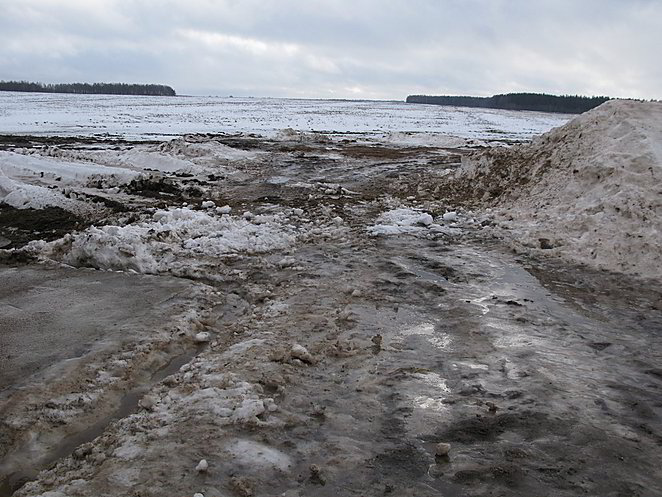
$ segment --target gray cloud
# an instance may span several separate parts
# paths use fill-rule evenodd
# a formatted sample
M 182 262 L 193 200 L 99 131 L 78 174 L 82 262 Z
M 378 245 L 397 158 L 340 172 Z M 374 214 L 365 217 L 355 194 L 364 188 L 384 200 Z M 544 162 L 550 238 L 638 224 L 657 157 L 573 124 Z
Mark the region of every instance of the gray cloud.
M 555 93 L 605 94 L 628 97 L 659 98 L 662 79 L 656 48 L 662 45 L 662 2 L 639 0 L 530 1 L 516 0 L 307 0 L 20 0 L 0 0 L 0 79 L 21 79 L 51 82 L 84 81 L 120 81 L 169 83 L 181 93 L 400 99 L 410 93 L 488 94 L 510 91 L 543 91 Z

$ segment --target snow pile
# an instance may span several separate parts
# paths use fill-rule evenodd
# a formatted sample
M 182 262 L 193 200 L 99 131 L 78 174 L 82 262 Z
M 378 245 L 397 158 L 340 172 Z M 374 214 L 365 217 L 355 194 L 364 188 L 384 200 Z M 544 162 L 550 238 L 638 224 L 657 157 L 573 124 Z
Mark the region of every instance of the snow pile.
M 16 179 L 23 179 L 44 184 L 56 181 L 62 185 L 86 184 L 92 181 L 102 181 L 108 186 L 115 186 L 129 182 L 137 176 L 137 172 L 122 168 L 108 167 L 91 163 L 85 163 L 54 159 L 37 155 L 24 155 L 12 152 L 0 151 L 0 170 L 9 177 Z
M 158 146 L 159 152 L 171 155 L 183 156 L 189 158 L 205 158 L 220 159 L 232 161 L 254 158 L 259 154 L 255 152 L 242 150 L 230 147 L 212 139 L 198 135 L 188 135 L 184 137 L 165 142 Z
M 0 168 L 0 204 L 5 204 L 18 209 L 43 209 L 47 207 L 59 207 L 68 211 L 81 215 L 91 214 L 95 209 L 93 206 L 85 202 L 72 199 L 66 197 L 60 192 L 47 188 L 28 184 L 14 180 L 6 176 Z
M 407 131 L 391 131 L 378 138 L 391 146 L 395 144 L 402 146 L 421 147 L 458 148 L 463 148 L 468 146 L 483 145 L 485 144 L 481 141 L 465 138 L 446 133 L 441 133 L 418 131 L 419 132 Z
M 175 272 L 203 264 L 205 257 L 219 258 L 241 254 L 261 253 L 287 248 L 296 242 L 297 230 L 286 223 L 287 219 L 283 214 L 254 216 L 249 219 L 224 215 L 218 216 L 212 211 L 197 211 L 187 208 L 176 208 L 168 210 L 159 210 L 149 219 L 143 222 L 121 226 L 92 227 L 81 233 L 70 235 L 51 243 L 35 242 L 30 247 L 45 257 L 58 260 L 76 266 L 88 266 L 100 269 L 129 270 L 152 274 L 171 271 Z
M 162 153 L 136 149 L 133 149 L 119 154 L 114 158 L 114 164 L 121 167 L 130 167 L 134 169 L 149 170 L 153 170 L 168 173 L 190 173 L 195 170 L 195 165 L 191 161 L 175 157 Z M 109 154 L 105 153 L 106 157 L 110 158 Z
M 379 216 L 375 225 L 368 228 L 368 232 L 373 236 L 382 235 L 415 234 L 426 230 L 430 227 L 441 227 L 433 224 L 433 218 L 430 214 L 417 209 L 405 208 L 397 208 L 386 212 Z
M 107 149 L 103 150 L 74 150 L 64 149 L 54 146 L 49 146 L 39 151 L 39 155 L 52 157 L 65 161 L 76 170 L 83 168 L 82 164 L 92 164 L 106 171 L 119 170 L 128 173 L 147 170 L 168 173 L 190 173 L 196 169 L 195 164 L 189 160 L 176 157 L 160 151 L 154 146 L 134 146 L 128 149 L 118 150 Z M 32 153 L 28 149 L 25 153 Z
M 318 132 L 309 132 L 298 130 L 291 128 L 286 128 L 278 131 L 275 135 L 276 140 L 304 143 L 331 143 L 332 141 L 328 135 Z
M 92 204 L 76 200 L 75 194 L 67 193 L 66 197 L 60 188 L 72 185 L 86 185 L 92 183 L 96 186 L 103 185 L 107 187 L 119 185 L 130 181 L 139 174 L 125 169 L 104 167 L 96 164 L 65 161 L 34 155 L 25 155 L 1 151 L 0 156 L 0 202 L 19 209 L 42 209 L 48 207 L 59 207 L 80 215 L 89 215 L 98 209 Z
M 455 177 L 454 192 L 477 195 L 496 206 L 495 218 L 512 230 L 513 238 L 529 248 L 538 248 L 605 269 L 651 277 L 662 277 L 662 104 L 625 101 L 610 101 L 541 136 L 530 145 L 505 149 L 496 149 L 471 155 Z

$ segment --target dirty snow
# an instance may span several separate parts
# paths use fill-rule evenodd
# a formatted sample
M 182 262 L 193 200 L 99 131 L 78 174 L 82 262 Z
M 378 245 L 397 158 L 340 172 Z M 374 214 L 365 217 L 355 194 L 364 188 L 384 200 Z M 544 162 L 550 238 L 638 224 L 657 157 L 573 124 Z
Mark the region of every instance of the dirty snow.
M 242 254 L 252 254 L 287 248 L 296 242 L 297 232 L 294 226 L 288 224 L 288 218 L 281 214 L 261 216 L 250 221 L 245 218 L 194 210 L 186 207 L 157 211 L 149 218 L 144 221 L 124 226 L 112 226 L 92 227 L 82 233 L 70 235 L 49 244 L 34 242 L 31 248 L 43 257 L 58 260 L 74 266 L 90 266 L 100 269 L 131 270 L 142 273 L 153 274 L 164 272 L 178 272 L 195 267 L 198 259 L 227 257 Z
M 458 175 L 462 180 L 487 189 L 502 189 L 493 215 L 509 231 L 505 236 L 526 249 L 538 249 L 599 268 L 657 278 L 662 277 L 662 104 L 627 101 L 610 101 L 541 136 L 531 144 L 504 151 L 497 149 L 475 155 L 467 159 Z M 509 168 L 508 174 L 496 175 L 493 171 L 503 167 Z

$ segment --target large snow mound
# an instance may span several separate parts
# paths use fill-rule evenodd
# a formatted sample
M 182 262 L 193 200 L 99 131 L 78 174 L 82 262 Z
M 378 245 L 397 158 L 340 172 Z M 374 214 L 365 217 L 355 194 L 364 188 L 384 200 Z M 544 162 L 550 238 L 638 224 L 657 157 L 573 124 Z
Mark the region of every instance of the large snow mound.
M 496 217 L 510 229 L 518 243 L 526 246 L 545 249 L 576 261 L 609 270 L 657 278 L 662 276 L 662 104 L 614 100 L 606 103 L 539 137 L 530 144 L 506 149 L 493 149 L 473 154 L 465 159 L 462 167 L 454 177 L 453 192 L 467 198 L 478 195 L 482 201 L 495 206 Z

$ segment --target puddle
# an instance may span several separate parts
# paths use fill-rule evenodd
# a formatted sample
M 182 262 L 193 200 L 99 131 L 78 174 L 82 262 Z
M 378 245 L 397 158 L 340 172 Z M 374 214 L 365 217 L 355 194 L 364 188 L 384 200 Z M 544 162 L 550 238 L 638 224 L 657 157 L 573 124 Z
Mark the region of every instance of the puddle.
M 290 180 L 290 178 L 286 176 L 272 176 L 266 180 L 267 183 L 275 185 L 280 185 L 288 183 Z
M 0 497 L 9 497 L 26 483 L 35 479 L 40 471 L 50 467 L 60 460 L 72 454 L 78 447 L 93 440 L 102 434 L 108 425 L 115 421 L 126 417 L 137 411 L 140 399 L 155 385 L 167 377 L 175 373 L 185 364 L 189 362 L 200 353 L 204 345 L 190 350 L 171 359 L 168 363 L 153 374 L 148 382 L 126 393 L 121 400 L 118 408 L 110 415 L 104 417 L 85 429 L 67 437 L 59 442 L 57 446 L 38 461 L 28 463 L 19 471 L 13 472 L 7 475 L 0 474 Z M 16 453 L 5 456 L 15 458 L 30 452 L 29 447 L 25 447 Z

